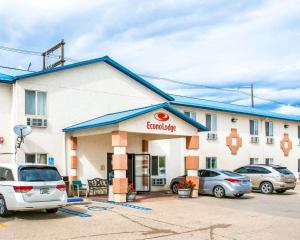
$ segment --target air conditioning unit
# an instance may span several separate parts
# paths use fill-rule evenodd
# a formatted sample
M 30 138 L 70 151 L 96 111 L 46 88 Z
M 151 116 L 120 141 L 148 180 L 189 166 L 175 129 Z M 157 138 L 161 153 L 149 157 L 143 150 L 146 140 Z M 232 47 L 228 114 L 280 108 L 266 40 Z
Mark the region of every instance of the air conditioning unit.
M 251 143 L 259 143 L 259 137 L 255 136 L 252 136 L 251 139 Z
M 36 127 L 45 128 L 47 127 L 47 119 L 43 118 L 27 118 L 27 125 L 32 127 Z
M 274 138 L 272 137 L 267 137 L 266 143 L 269 144 L 273 144 L 274 142 Z
M 208 133 L 207 135 L 207 139 L 210 140 L 216 140 L 217 138 L 217 134 L 215 133 Z
M 152 178 L 152 186 L 164 186 L 166 183 L 166 178 Z

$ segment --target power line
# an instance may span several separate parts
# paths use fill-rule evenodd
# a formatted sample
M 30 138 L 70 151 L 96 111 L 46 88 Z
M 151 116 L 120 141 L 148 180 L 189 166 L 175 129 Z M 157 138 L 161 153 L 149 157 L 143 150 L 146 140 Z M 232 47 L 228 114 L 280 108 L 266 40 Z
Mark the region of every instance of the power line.
M 34 71 L 23 69 L 12 67 L 4 66 L 0 65 L 0 69 L 1 68 L 12 70 L 15 70 L 27 72 L 36 72 Z

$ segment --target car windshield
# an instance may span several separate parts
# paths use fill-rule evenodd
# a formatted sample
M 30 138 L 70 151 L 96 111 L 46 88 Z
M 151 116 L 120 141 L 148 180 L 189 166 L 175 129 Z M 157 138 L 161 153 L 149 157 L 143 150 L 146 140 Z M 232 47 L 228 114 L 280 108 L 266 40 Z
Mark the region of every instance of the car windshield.
M 272 169 L 274 169 L 280 173 L 285 175 L 289 175 L 293 173 L 286 168 L 284 167 L 275 167 Z
M 58 181 L 62 180 L 62 179 L 56 168 L 52 167 L 49 167 L 37 166 L 35 167 L 21 167 L 19 171 L 19 181 L 32 182 L 40 182 L 49 181 Z
M 241 177 L 241 175 L 237 173 L 229 171 L 219 171 L 222 173 L 228 176 L 233 177 Z

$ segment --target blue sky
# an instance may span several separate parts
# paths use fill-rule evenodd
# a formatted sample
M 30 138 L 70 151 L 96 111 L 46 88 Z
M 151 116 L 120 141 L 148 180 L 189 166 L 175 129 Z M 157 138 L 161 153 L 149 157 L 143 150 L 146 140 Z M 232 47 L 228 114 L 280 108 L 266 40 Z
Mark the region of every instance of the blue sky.
M 66 55 L 71 58 L 82 60 L 107 55 L 139 74 L 158 76 L 185 82 L 232 88 L 250 93 L 249 89 L 244 87 L 254 82 L 255 95 L 293 105 L 300 105 L 300 0 L 267 0 L 263 1 L 253 0 L 188 0 L 184 1 L 160 0 L 155 1 L 125 0 L 114 1 L 110 0 L 97 1 L 77 0 L 70 1 L 46 0 L 40 1 L 26 0 L 0 0 L 0 20 L 1 24 L 0 45 L 37 51 L 44 51 L 64 37 L 66 44 Z M 250 104 L 250 97 L 242 94 L 186 86 L 159 80 L 147 79 L 168 92 L 178 94 L 204 98 L 246 105 Z M 31 61 L 33 70 L 41 69 L 41 57 L 29 56 L 0 50 L 0 65 L 26 68 Z M 257 98 L 255 102 L 257 107 L 288 114 L 300 115 L 300 108 L 276 104 Z M 12 73 L 0 68 L 0 72 Z

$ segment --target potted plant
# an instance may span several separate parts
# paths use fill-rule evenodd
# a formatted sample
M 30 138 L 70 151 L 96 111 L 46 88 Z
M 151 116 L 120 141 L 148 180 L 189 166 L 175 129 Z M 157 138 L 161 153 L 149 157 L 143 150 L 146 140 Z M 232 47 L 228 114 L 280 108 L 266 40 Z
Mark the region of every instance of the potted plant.
M 181 198 L 187 198 L 191 197 L 191 193 L 193 189 L 195 186 L 195 184 L 191 181 L 186 181 L 185 179 L 181 181 L 180 181 L 177 186 L 178 192 L 178 196 Z
M 133 185 L 134 184 L 129 184 L 127 190 L 127 201 L 131 202 L 135 200 L 136 198 L 136 194 L 138 193 L 136 193 L 134 188 Z

